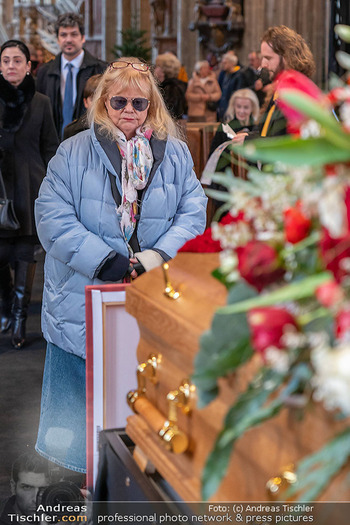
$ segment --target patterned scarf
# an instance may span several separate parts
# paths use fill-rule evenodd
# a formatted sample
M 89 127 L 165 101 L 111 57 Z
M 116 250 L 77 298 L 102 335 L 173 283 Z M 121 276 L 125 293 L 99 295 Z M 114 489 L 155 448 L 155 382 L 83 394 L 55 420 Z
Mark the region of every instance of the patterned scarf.
M 122 202 L 117 211 L 121 216 L 121 228 L 126 241 L 129 242 L 136 225 L 136 221 L 135 216 L 138 212 L 137 197 L 137 190 L 145 189 L 153 163 L 153 156 L 149 141 L 153 130 L 137 128 L 135 137 L 127 140 L 124 134 L 118 129 L 116 141 L 120 151 L 122 159 Z

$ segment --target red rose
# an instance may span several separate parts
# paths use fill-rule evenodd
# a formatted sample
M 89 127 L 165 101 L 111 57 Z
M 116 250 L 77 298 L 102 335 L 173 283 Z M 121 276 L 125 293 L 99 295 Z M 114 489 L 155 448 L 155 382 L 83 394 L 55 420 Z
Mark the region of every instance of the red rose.
M 350 259 L 350 188 L 349 186 L 344 189 L 344 201 L 347 215 L 346 222 L 346 226 L 347 232 L 344 236 L 336 238 L 331 236 L 326 228 L 323 229 L 322 236 L 320 243 L 321 257 L 326 268 L 331 271 L 338 282 L 341 282 L 344 277 L 350 275 L 350 269 L 349 260 L 345 263 L 344 259 Z
M 179 251 L 180 252 L 186 252 L 209 253 L 216 253 L 222 251 L 219 241 L 212 239 L 212 228 L 207 228 L 202 235 L 199 235 L 193 239 L 191 239 L 185 243 Z M 229 212 L 220 220 L 220 224 L 225 225 L 244 220 L 244 215 L 242 211 L 236 215 L 238 216 L 232 216 Z
M 350 333 L 350 310 L 344 310 L 339 312 L 335 318 L 335 332 L 337 339 L 341 339 L 340 340 L 344 339 L 348 340 Z
M 328 164 L 324 165 L 324 169 L 325 169 L 326 176 L 336 176 L 337 174 L 337 164 L 333 164 Z
M 311 227 L 311 223 L 310 219 L 305 216 L 300 209 L 298 205 L 294 208 L 289 208 L 284 211 L 284 216 L 285 236 L 287 241 L 294 244 L 299 242 L 308 236 Z
M 337 282 L 333 281 L 329 281 L 321 285 L 317 288 L 315 293 L 316 297 L 320 304 L 328 308 L 340 303 L 344 298 L 344 293 L 342 288 Z
M 281 340 L 287 326 L 298 328 L 296 321 L 292 315 L 286 310 L 282 308 L 268 307 L 264 307 L 260 308 L 255 308 L 248 312 L 247 316 L 251 334 L 251 340 L 253 348 L 256 351 L 263 354 L 267 348 L 273 346 L 279 348 L 283 348 L 283 344 Z
M 179 251 L 180 252 L 185 252 L 208 253 L 216 253 L 221 251 L 220 241 L 214 241 L 212 238 L 212 229 L 208 227 L 203 234 L 198 236 L 193 239 L 191 239 L 185 243 Z
M 285 270 L 281 267 L 276 250 L 270 246 L 260 241 L 250 241 L 244 246 L 236 248 L 236 252 L 238 257 L 238 269 L 242 278 L 243 278 L 250 284 L 260 291 L 269 284 L 281 280 L 285 272 Z
M 350 231 L 350 188 L 349 186 L 345 188 L 345 193 L 344 200 L 347 212 L 347 229 L 349 233 Z
M 346 235 L 345 237 L 337 238 L 332 238 L 326 229 L 324 229 L 320 243 L 321 257 L 325 266 L 325 268 L 332 272 L 337 282 L 341 282 L 343 278 L 350 274 L 350 272 L 344 263 L 344 259 L 350 258 L 350 235 Z

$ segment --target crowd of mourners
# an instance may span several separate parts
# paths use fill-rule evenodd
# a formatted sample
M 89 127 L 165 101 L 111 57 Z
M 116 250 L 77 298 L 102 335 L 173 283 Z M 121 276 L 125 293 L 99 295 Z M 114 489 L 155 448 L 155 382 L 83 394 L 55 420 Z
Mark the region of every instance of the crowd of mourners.
M 164 98 L 171 115 L 176 119 L 184 119 L 190 122 L 221 122 L 228 120 L 229 116 L 227 112 L 231 97 L 238 90 L 248 88 L 257 96 L 259 106 L 263 105 L 270 81 L 268 70 L 261 65 L 261 51 L 253 51 L 248 54 L 247 66 L 241 64 L 234 50 L 228 50 L 219 61 L 212 54 L 208 55 L 207 59 L 196 62 L 192 75 L 189 79 L 180 61 L 173 53 L 169 52 L 158 55 L 155 65 L 155 75 L 159 81 Z
M 34 56 L 24 42 L 16 40 L 5 41 L 0 50 L 0 158 L 2 198 L 11 201 L 16 220 L 10 225 L 0 224 L 0 265 L 1 333 L 10 332 L 13 348 L 21 349 L 26 341 L 26 322 L 35 272 L 37 247 L 42 247 L 46 254 L 42 314 L 42 330 L 47 343 L 40 422 L 36 450 L 40 455 L 65 468 L 84 473 L 86 468 L 85 421 L 85 285 L 129 281 L 173 258 L 182 246 L 205 230 L 207 199 L 199 179 L 201 174 L 194 174 L 192 159 L 179 121 L 219 123 L 210 153 L 229 140 L 237 144 L 258 136 L 267 137 L 286 133 L 286 123 L 277 105 L 276 79 L 283 69 L 295 69 L 309 76 L 315 71 L 313 57 L 303 38 L 285 26 L 270 27 L 262 37 L 261 50 L 249 52 L 247 64 L 241 63 L 234 50 L 228 50 L 219 60 L 212 55 L 196 63 L 190 79 L 176 56 L 169 52 L 158 55 L 153 67 L 137 57 L 122 57 L 108 64 L 96 58 L 85 49 L 84 22 L 77 13 L 66 13 L 57 18 L 56 33 L 61 52 L 47 63 Z

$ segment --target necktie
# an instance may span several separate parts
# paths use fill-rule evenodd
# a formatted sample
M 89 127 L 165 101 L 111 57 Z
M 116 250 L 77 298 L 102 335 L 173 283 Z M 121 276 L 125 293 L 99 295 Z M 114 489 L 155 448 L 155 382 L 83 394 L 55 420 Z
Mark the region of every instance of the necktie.
M 73 117 L 73 77 L 72 70 L 73 66 L 71 63 L 67 63 L 66 66 L 68 69 L 66 80 L 64 96 L 63 105 L 63 112 L 62 110 L 63 121 L 61 134 L 63 138 L 63 131 L 66 125 L 67 125 L 72 121 Z

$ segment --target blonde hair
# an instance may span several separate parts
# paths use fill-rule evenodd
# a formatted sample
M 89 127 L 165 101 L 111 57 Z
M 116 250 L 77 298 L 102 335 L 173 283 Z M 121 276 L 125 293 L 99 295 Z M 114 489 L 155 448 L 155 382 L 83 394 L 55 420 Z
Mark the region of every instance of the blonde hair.
M 200 60 L 202 61 L 197 61 L 194 66 L 194 71 L 197 73 L 199 73 L 202 66 L 207 65 L 208 65 L 210 69 L 210 67 L 209 62 L 206 60 Z
M 245 89 L 240 89 L 234 92 L 229 101 L 228 107 L 225 116 L 225 120 L 229 121 L 235 118 L 235 113 L 234 108 L 236 99 L 241 98 L 250 100 L 252 105 L 252 109 L 251 114 L 254 122 L 257 122 L 259 115 L 259 102 L 256 94 L 250 89 L 244 88 Z
M 181 63 L 177 57 L 171 52 L 167 52 L 157 56 L 155 63 L 155 65 L 161 67 L 166 78 L 177 78 L 178 75 L 181 68 Z
M 130 65 L 120 69 L 114 69 L 110 65 L 103 74 L 95 92 L 91 108 L 88 112 L 88 117 L 90 124 L 93 122 L 99 125 L 101 132 L 108 136 L 111 140 L 115 140 L 116 134 L 116 127 L 108 115 L 105 104 L 109 93 L 115 87 L 120 93 L 128 87 L 139 89 L 150 102 L 146 119 L 144 123 L 144 127 L 150 127 L 153 131 L 154 136 L 159 139 L 164 140 L 169 136 L 177 138 L 182 138 L 181 133 L 167 110 L 155 79 L 150 71 L 137 71 Z M 142 63 L 139 59 L 132 57 L 121 57 L 117 62 L 122 61 L 132 63 Z

